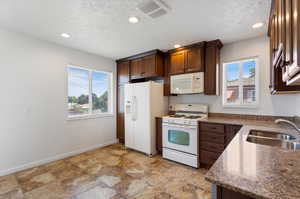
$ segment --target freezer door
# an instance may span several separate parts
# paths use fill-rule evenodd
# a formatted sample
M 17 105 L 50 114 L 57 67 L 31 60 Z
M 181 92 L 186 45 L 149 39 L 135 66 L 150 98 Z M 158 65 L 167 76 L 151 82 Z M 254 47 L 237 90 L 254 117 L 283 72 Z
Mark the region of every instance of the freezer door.
M 125 87 L 124 95 L 125 113 L 125 146 L 131 148 L 135 147 L 134 146 L 134 122 L 132 117 L 133 107 L 133 84 L 126 84 Z

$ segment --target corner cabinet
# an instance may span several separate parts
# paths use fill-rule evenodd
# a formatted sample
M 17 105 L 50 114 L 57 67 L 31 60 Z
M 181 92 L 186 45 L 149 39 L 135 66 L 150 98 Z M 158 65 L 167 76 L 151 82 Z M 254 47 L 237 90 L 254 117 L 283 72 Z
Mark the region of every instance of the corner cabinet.
M 175 49 L 168 51 L 169 55 L 169 75 L 181 74 L 185 73 L 198 72 L 204 72 L 205 68 L 205 42 L 201 42 L 201 43 L 194 44 L 190 46 L 188 46 L 181 48 Z
M 299 43 L 300 36 L 300 27 L 299 14 L 297 14 L 300 10 L 300 2 L 297 0 L 272 0 L 272 4 L 271 9 L 269 20 L 269 27 L 268 34 L 270 38 L 270 90 L 272 94 L 289 93 L 300 92 L 300 51 L 300 41 Z
M 223 45 L 220 40 L 214 40 L 206 43 L 205 54 L 205 63 L 204 84 L 204 94 L 207 95 L 219 95 L 219 87 L 220 81 L 219 83 L 220 75 L 220 51 L 223 46 Z
M 124 61 L 122 62 L 117 62 L 117 137 L 119 140 L 119 142 L 124 143 L 125 139 L 125 133 L 124 114 L 124 85 L 127 83 L 129 83 L 130 75 L 130 62 L 128 61 Z

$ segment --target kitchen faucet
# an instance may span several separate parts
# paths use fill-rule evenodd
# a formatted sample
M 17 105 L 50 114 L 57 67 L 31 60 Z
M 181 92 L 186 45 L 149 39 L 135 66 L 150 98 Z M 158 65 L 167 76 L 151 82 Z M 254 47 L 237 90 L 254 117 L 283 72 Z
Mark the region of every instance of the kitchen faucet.
M 282 119 L 279 119 L 275 120 L 275 122 L 276 124 L 281 123 L 286 123 L 294 127 L 298 132 L 299 134 L 300 132 L 300 128 L 294 123 L 288 120 Z

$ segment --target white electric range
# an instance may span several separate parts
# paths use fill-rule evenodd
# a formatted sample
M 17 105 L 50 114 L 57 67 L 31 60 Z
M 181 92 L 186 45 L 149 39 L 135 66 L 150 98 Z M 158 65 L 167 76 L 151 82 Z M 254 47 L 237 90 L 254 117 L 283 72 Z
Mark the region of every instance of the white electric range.
M 199 144 L 198 131 L 198 122 L 208 117 L 208 106 L 200 104 L 175 104 L 171 105 L 169 110 L 175 112 L 175 114 L 163 117 L 163 158 L 171 160 L 191 166 L 197 168 L 199 167 L 199 152 L 198 148 Z

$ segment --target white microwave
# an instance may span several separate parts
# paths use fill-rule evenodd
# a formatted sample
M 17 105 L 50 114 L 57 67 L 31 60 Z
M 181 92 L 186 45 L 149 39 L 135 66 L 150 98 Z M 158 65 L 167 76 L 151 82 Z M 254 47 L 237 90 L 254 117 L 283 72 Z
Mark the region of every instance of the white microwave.
M 171 94 L 188 94 L 203 93 L 204 91 L 204 72 L 198 72 L 196 73 L 191 73 L 178 75 L 174 75 L 170 77 L 171 90 Z

